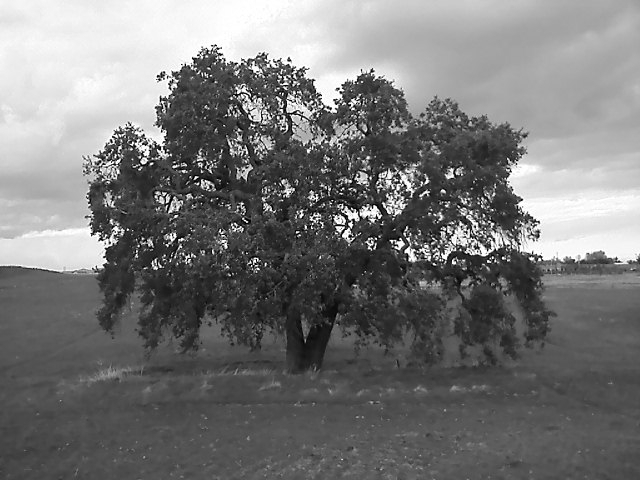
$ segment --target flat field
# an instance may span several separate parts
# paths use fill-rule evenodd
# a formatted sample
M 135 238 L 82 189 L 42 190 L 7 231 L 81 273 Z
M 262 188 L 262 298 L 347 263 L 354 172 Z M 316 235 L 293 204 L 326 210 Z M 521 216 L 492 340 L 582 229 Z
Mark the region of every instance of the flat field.
M 324 371 L 316 375 L 289 376 L 282 373 L 283 347 L 281 340 L 269 339 L 259 354 L 228 346 L 215 329 L 205 331 L 203 350 L 195 357 L 177 356 L 169 344 L 148 360 L 144 359 L 135 328 L 134 312 L 125 316 L 114 340 L 100 330 L 93 314 L 101 301 L 94 277 L 0 266 L 0 479 L 188 479 L 340 479 L 502 479 L 640 479 L 640 278 L 634 274 L 599 277 L 546 277 L 548 303 L 558 314 L 545 349 L 525 351 L 519 362 L 492 369 L 468 368 L 397 369 L 395 360 L 371 348 L 355 356 L 346 339 L 331 342 Z

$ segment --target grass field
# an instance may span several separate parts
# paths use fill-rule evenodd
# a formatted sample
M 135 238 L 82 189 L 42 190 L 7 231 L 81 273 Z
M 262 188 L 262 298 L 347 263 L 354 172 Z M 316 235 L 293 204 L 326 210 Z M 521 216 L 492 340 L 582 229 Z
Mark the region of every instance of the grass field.
M 631 274 L 605 277 L 548 277 L 546 297 L 558 314 L 544 352 L 526 351 L 519 363 L 493 369 L 471 368 L 396 369 L 395 360 L 368 349 L 356 358 L 346 341 L 339 339 L 331 343 L 325 370 L 317 375 L 287 376 L 282 373 L 283 345 L 278 339 L 269 340 L 263 351 L 254 355 L 227 345 L 213 328 L 204 334 L 204 350 L 196 357 L 179 357 L 170 344 L 147 362 L 135 334 L 133 314 L 125 316 L 115 341 L 100 330 L 93 314 L 100 301 L 95 278 L 0 266 L 0 478 L 13 479 L 184 479 L 333 478 L 400 479 L 561 478 L 640 479 L 640 278 Z

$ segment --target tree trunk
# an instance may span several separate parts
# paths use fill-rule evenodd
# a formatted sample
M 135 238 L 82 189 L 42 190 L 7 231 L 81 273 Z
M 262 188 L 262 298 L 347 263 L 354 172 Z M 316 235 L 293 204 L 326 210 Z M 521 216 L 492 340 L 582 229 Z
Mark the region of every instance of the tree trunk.
M 321 369 L 327 345 L 331 335 L 333 327 L 335 323 L 338 312 L 338 303 L 335 303 L 323 310 L 324 322 L 312 326 L 307 336 L 305 347 L 306 352 L 305 361 L 305 367 L 308 369 L 317 370 Z
M 304 365 L 306 369 L 310 369 L 315 371 L 321 368 L 329 339 L 335 322 L 335 318 L 331 321 L 328 320 L 320 324 L 313 325 L 309 331 L 305 345 L 305 358 Z
M 324 321 L 312 326 L 309 331 L 305 340 L 302 328 L 302 320 L 300 314 L 294 309 L 287 312 L 286 331 L 286 362 L 288 372 L 296 374 L 310 369 L 317 370 L 321 368 L 326 350 L 338 312 L 337 304 L 326 309 L 323 313 Z
M 305 368 L 305 343 L 300 314 L 296 309 L 292 308 L 287 310 L 286 323 L 286 362 L 288 373 L 301 373 Z

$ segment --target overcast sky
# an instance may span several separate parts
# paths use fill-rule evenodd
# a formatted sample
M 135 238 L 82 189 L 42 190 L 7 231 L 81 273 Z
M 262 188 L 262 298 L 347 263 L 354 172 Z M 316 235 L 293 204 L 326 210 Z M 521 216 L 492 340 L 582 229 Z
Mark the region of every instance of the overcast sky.
M 486 114 L 495 122 L 507 121 L 530 132 L 528 153 L 512 181 L 528 210 L 541 221 L 542 239 L 528 248 L 546 256 L 582 255 L 598 249 L 625 260 L 640 252 L 640 6 L 639 0 L 595 1 L 483 0 L 435 1 L 366 0 L 245 1 L 170 1 L 8 0 L 0 3 L 0 263 L 63 270 L 103 264 L 101 246 L 89 235 L 82 158 L 100 150 L 115 128 L 130 120 L 156 136 L 154 107 L 166 87 L 154 81 L 159 71 L 174 70 L 191 59 L 202 46 L 220 45 L 226 57 L 235 61 L 265 51 L 275 57 L 290 57 L 298 66 L 307 66 L 328 103 L 341 83 L 372 67 L 404 90 L 412 110 L 418 114 L 433 96 L 452 97 L 470 114 Z

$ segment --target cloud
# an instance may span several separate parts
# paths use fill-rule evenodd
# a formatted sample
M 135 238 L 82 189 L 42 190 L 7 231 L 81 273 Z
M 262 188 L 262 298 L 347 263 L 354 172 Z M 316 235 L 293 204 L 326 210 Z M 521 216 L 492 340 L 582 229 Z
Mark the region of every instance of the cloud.
M 575 222 L 583 222 L 587 219 L 599 222 L 603 222 L 617 218 L 626 218 L 636 210 L 636 206 L 640 204 L 640 194 L 631 194 L 611 196 L 602 193 L 598 195 L 587 196 L 583 194 L 574 196 L 561 195 L 551 198 L 537 200 L 525 201 L 525 205 L 529 205 L 528 209 L 533 215 L 544 219 L 547 224 L 564 222 L 568 220 Z
M 638 178 L 640 178 L 640 154 L 631 153 L 608 157 L 604 156 L 595 158 L 583 157 L 574 152 L 568 152 L 563 156 L 558 156 L 553 164 L 549 158 L 543 162 L 531 164 L 525 163 L 525 171 L 519 171 L 512 181 L 516 192 L 521 196 L 532 199 L 556 197 L 573 194 L 579 194 L 583 196 L 596 194 L 603 191 L 608 191 L 611 197 L 624 195 L 630 192 L 638 192 Z M 564 157 L 569 160 L 567 166 L 562 165 Z M 576 159 L 576 165 L 571 166 L 571 159 Z M 578 161 L 582 158 L 582 166 Z
M 88 228 L 82 229 L 71 229 L 59 231 L 32 232 L 13 239 L 0 238 L 0 265 L 17 265 L 42 268 L 59 271 L 100 266 L 104 263 L 103 256 L 103 249 L 94 238 L 90 236 Z
M 402 87 L 414 112 L 422 110 L 434 95 L 454 98 L 470 114 L 487 114 L 496 122 L 507 121 L 530 132 L 525 165 L 514 179 L 515 189 L 543 222 L 543 242 L 553 242 L 577 229 L 569 219 L 578 212 L 568 207 L 565 212 L 568 224 L 554 223 L 549 212 L 557 211 L 555 202 L 581 202 L 589 212 L 595 204 L 611 206 L 609 216 L 639 224 L 640 116 L 640 4 L 635 0 L 612 2 L 577 0 L 542 3 L 530 0 L 516 2 L 459 0 L 444 2 L 365 0 L 332 0 L 296 2 L 292 0 L 218 2 L 163 0 L 95 2 L 34 0 L 29 2 L 7 2 L 0 5 L 0 192 L 0 237 L 15 238 L 18 245 L 32 245 L 45 239 L 20 237 L 29 232 L 85 228 L 87 182 L 82 176 L 82 156 L 98 152 L 116 127 L 130 120 L 156 136 L 154 106 L 167 87 L 154 79 L 160 71 L 177 69 L 205 46 L 218 43 L 227 57 L 235 60 L 264 51 L 275 57 L 291 57 L 296 64 L 307 66 L 327 101 L 342 82 L 372 67 Z M 604 225 L 578 216 L 574 220 L 596 232 Z M 47 234 L 48 242 L 75 237 Z
M 636 45 L 640 44 L 640 3 L 627 1 L 612 6 L 603 2 L 556 2 L 542 6 L 537 2 L 403 2 L 400 9 L 397 4 L 383 1 L 351 2 L 324 2 L 320 8 L 308 13 L 307 19 L 315 26 L 307 31 L 307 43 L 310 30 L 321 53 L 316 61 L 321 71 L 344 74 L 343 79 L 371 67 L 393 79 L 404 89 L 415 112 L 424 108 L 432 96 L 451 97 L 459 101 L 463 108 L 475 114 L 487 114 L 496 121 L 506 121 L 530 131 L 533 139 L 564 138 L 571 135 L 618 129 L 618 135 L 633 135 L 640 118 L 640 65 Z
M 85 225 L 87 184 L 82 175 L 83 156 L 94 154 L 102 147 L 116 127 L 130 121 L 154 134 L 155 106 L 167 87 L 156 82 L 156 75 L 163 70 L 177 69 L 201 48 L 221 38 L 224 43 L 233 45 L 232 35 L 224 36 L 231 31 L 240 36 L 270 10 L 266 7 L 256 7 L 247 1 L 223 5 L 213 11 L 207 2 L 143 1 L 134 3 L 122 1 L 98 5 L 76 0 L 57 2 L 36 1 L 3 8 L 1 17 L 7 28 L 0 31 L 0 70 L 3 74 L 0 78 L 0 168 L 0 199 L 7 208 L 0 212 L 0 236 L 15 236 L 31 230 Z M 243 14 L 247 18 L 242 22 L 229 22 L 228 18 L 239 20 Z
M 530 245 L 531 249 L 549 258 L 560 252 L 559 256 L 575 256 L 602 249 L 611 255 L 619 256 L 623 260 L 633 258 L 640 250 L 640 221 L 640 193 L 636 190 L 621 194 L 604 191 L 583 192 L 567 194 L 563 192 L 544 198 L 531 198 L 523 200 L 523 207 L 536 218 L 541 221 L 541 229 L 543 241 L 536 245 Z
M 88 232 L 87 228 L 69 228 L 71 229 L 59 230 L 47 230 L 27 232 L 19 237 L 21 239 L 50 238 L 59 237 L 67 237 L 86 236 Z
M 85 204 L 74 199 L 63 201 L 59 200 L 53 201 L 49 198 L 44 199 L 12 200 L 0 199 L 0 238 L 15 238 L 32 231 L 59 230 L 69 228 L 86 228 L 88 221 L 85 217 L 89 212 Z

